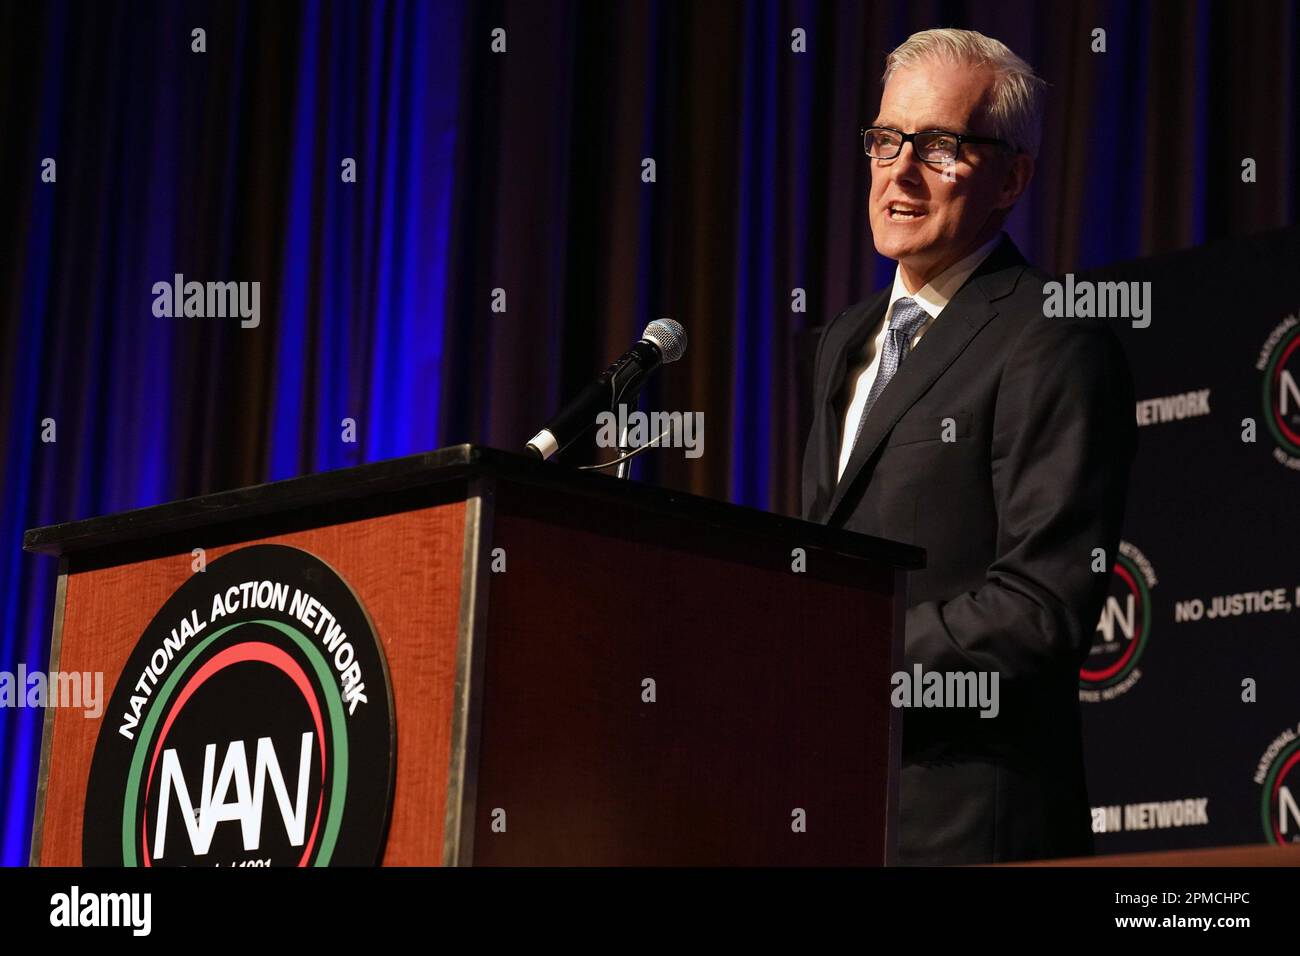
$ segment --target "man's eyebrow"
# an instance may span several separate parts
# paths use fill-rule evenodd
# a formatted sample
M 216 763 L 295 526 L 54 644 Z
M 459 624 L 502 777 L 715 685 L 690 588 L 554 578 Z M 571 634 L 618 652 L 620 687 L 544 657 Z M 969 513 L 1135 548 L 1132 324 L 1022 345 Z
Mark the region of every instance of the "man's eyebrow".
M 947 125 L 942 123 L 926 122 L 916 126 L 914 131 L 942 130 L 963 135 L 967 135 L 968 129 L 966 124 Z M 869 126 L 884 127 L 902 130 L 904 126 L 877 118 Z

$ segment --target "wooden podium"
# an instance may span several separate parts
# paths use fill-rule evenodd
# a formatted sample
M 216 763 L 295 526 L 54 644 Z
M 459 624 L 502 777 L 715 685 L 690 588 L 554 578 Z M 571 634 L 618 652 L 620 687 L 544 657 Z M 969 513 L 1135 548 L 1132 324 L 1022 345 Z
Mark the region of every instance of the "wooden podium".
M 396 763 L 384 865 L 727 865 L 884 864 L 895 845 L 900 720 L 890 703 L 890 675 L 900 667 L 905 573 L 925 560 L 916 548 L 484 448 L 463 446 L 29 531 L 25 548 L 60 558 L 49 671 L 103 672 L 107 699 L 137 639 L 167 598 L 192 575 L 195 548 L 209 561 L 254 544 L 285 544 L 317 556 L 344 578 L 369 616 L 387 659 L 396 731 Z M 65 709 L 46 710 L 32 855 L 34 865 L 80 865 L 89 767 L 102 722 Z

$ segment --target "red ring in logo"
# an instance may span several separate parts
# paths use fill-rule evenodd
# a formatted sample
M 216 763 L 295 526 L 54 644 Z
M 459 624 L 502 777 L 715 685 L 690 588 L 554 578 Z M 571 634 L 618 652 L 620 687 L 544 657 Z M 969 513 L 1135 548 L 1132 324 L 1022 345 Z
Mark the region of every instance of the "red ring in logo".
M 1275 780 L 1272 796 L 1273 806 L 1277 805 L 1280 789 L 1285 778 L 1290 769 L 1300 761 L 1300 751 L 1297 751 L 1279 771 Z M 1274 831 L 1278 844 L 1286 843 L 1282 835 L 1276 817 L 1274 823 Z
M 177 698 L 160 732 L 151 757 L 145 790 L 145 803 L 147 807 L 157 760 L 172 724 L 192 695 L 210 678 L 227 667 L 244 662 L 262 662 L 277 668 L 292 680 L 303 695 L 313 718 L 320 747 L 322 792 L 319 798 L 311 833 L 298 866 L 305 867 L 316 840 L 323 804 L 326 753 L 322 715 L 307 676 L 298 663 L 283 650 L 265 642 L 250 641 L 225 649 L 203 664 L 189 680 Z M 148 849 L 147 812 L 142 823 L 141 837 L 143 866 L 150 867 L 152 863 Z
M 1104 680 L 1120 672 L 1139 645 L 1142 634 L 1141 615 L 1136 615 L 1135 632 L 1126 650 L 1122 656 L 1108 667 L 1103 670 L 1095 671 L 1085 669 L 1081 670 L 1081 676 L 1086 679 L 1096 681 Z M 1117 562 L 1114 566 L 1113 571 L 1124 579 L 1132 594 L 1140 600 L 1141 596 L 1135 581 L 1125 568 Z
M 1282 419 L 1280 398 L 1281 394 L 1281 377 L 1290 356 L 1300 345 L 1300 336 L 1297 336 L 1278 360 L 1275 369 L 1274 382 L 1275 394 L 1279 396 L 1279 401 L 1272 410 L 1275 424 L 1292 441 L 1300 446 L 1300 436 L 1290 429 Z

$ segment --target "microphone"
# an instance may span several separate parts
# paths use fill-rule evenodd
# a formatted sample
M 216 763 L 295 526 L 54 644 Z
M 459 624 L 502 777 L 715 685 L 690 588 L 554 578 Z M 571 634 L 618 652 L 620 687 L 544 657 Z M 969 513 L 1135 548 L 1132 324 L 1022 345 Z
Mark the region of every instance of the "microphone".
M 681 358 L 687 346 L 687 336 L 682 326 L 674 320 L 665 318 L 650 322 L 637 343 L 551 418 L 542 429 L 528 443 L 527 448 L 544 461 L 563 449 L 594 425 L 596 417 L 602 411 L 614 411 L 619 404 L 633 399 L 649 376 L 663 364 L 671 363 Z

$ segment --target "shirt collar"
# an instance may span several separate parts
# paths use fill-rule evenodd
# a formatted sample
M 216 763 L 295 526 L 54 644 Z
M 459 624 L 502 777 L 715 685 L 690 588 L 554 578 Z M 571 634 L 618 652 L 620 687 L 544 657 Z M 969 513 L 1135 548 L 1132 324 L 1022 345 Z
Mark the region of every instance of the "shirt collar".
M 915 293 L 908 293 L 901 277 L 901 267 L 896 267 L 895 278 L 889 302 L 889 311 L 900 298 L 912 298 L 932 318 L 937 318 L 951 299 L 975 270 L 992 252 L 1004 236 L 1000 231 L 996 236 L 967 256 L 952 265 L 925 285 Z

